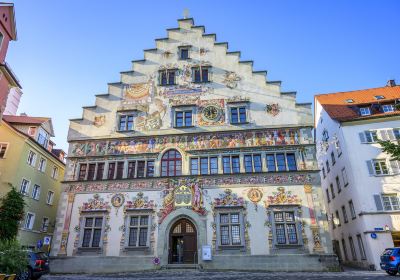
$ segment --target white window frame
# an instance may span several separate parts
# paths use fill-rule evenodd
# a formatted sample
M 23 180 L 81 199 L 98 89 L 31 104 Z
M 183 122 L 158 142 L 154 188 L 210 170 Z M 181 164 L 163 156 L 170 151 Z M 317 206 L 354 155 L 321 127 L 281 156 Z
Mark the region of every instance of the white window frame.
M 299 246 L 303 245 L 303 242 L 301 232 L 301 226 L 298 217 L 298 209 L 295 208 L 297 207 L 279 207 L 272 209 L 270 219 L 272 222 L 273 242 L 274 246 Z M 277 224 L 282 225 L 284 226 L 285 238 L 285 243 L 278 243 L 277 239 L 276 226 Z M 289 236 L 287 228 L 287 224 L 290 224 L 295 226 L 297 243 L 290 243 L 289 240 Z M 286 221 L 286 212 L 294 213 L 293 214 L 294 221 Z M 276 221 L 275 218 L 275 214 L 278 213 L 282 213 L 283 217 L 283 221 Z
M 34 225 L 35 219 L 35 213 L 29 212 L 27 212 L 25 216 L 24 225 L 24 229 L 31 230 L 32 230 Z M 31 216 L 31 219 L 29 220 L 29 224 L 27 224 L 28 220 L 28 216 Z
M 341 171 L 342 176 L 344 185 L 344 187 L 347 187 L 349 183 L 346 169 L 345 168 L 344 166 Z
M 394 106 L 391 104 L 384 104 L 386 105 L 382 105 L 382 109 L 384 113 L 393 112 L 394 112 Z
M 128 248 L 146 249 L 150 247 L 150 239 L 152 223 L 152 218 L 151 211 L 129 210 L 127 212 L 125 223 L 126 234 L 125 232 L 126 239 L 125 242 L 125 247 Z M 140 229 L 144 229 L 142 228 L 147 228 L 146 245 L 144 246 L 139 246 L 140 233 Z M 134 228 L 138 229 L 137 234 L 135 245 L 129 245 L 130 233 L 130 228 Z M 132 217 L 139 217 L 138 223 L 139 224 L 135 226 L 131 226 L 130 223 Z M 143 216 L 148 218 L 147 226 L 143 225 L 140 225 L 140 222 Z
M 118 113 L 117 122 L 117 131 L 120 132 L 130 132 L 134 131 L 135 127 L 134 124 L 136 116 L 137 118 L 137 113 L 133 112 L 126 112 L 124 113 Z M 121 130 L 120 128 L 121 120 L 122 117 L 125 117 L 125 124 L 124 129 Z M 128 129 L 128 118 L 131 117 L 133 118 L 132 123 L 132 128 L 130 129 Z
M 173 127 L 179 129 L 183 128 L 192 127 L 195 125 L 195 107 L 191 106 L 187 107 L 173 108 Z M 183 125 L 181 126 L 177 126 L 177 113 L 182 113 L 183 115 Z M 189 113 L 190 111 L 191 117 L 191 124 L 187 126 L 185 120 L 186 114 Z
M 361 143 L 375 143 L 377 142 L 379 138 L 378 139 L 378 134 L 376 130 L 367 130 L 369 131 L 364 131 L 360 133 L 360 137 Z
M 40 199 L 41 187 L 40 185 L 36 184 L 34 184 L 32 191 L 31 197 L 36 200 L 39 200 Z M 39 190 L 35 192 L 35 189 Z
M 25 196 L 29 196 L 29 192 L 30 186 L 31 181 L 26 179 L 27 178 L 22 178 L 21 184 L 20 187 L 20 193 L 24 195 Z M 22 192 L 22 187 L 24 182 L 27 182 L 26 186 L 24 187 L 26 187 L 26 191 L 24 192 Z
M 57 166 L 53 166 L 51 177 L 54 179 L 58 179 L 59 173 L 59 168 Z
M 396 211 L 400 210 L 400 201 L 398 196 L 396 195 L 398 194 L 381 194 L 382 205 L 383 207 L 383 211 Z M 391 206 L 389 207 L 386 206 Z
M 356 214 L 354 206 L 354 202 L 352 200 L 348 200 L 350 201 L 348 202 L 350 211 L 351 217 L 353 220 L 356 219 Z
M 36 162 L 37 154 L 31 150 L 30 150 L 28 154 L 27 160 L 27 164 L 33 167 L 35 167 Z
M 373 162 L 374 171 L 375 175 L 379 176 L 380 175 L 389 175 L 390 173 L 389 167 L 386 159 L 375 159 L 371 162 Z M 377 173 L 377 167 L 379 167 L 379 173 Z M 383 170 L 387 169 L 386 170 L 386 171 Z
M 361 117 L 362 116 L 367 116 L 371 115 L 371 109 L 368 107 L 360 107 L 359 109 Z
M 83 215 L 82 216 L 82 221 L 80 227 L 81 228 L 79 244 L 79 249 L 85 250 L 86 249 L 97 249 L 101 250 L 103 247 L 103 239 L 105 231 L 106 216 L 103 212 L 95 213 L 88 212 Z M 100 239 L 99 246 L 94 247 L 92 246 L 94 229 L 98 229 L 101 227 L 96 227 L 95 224 L 95 219 L 98 218 L 102 218 L 102 222 Z M 88 229 L 91 228 L 92 230 L 89 242 L 89 246 L 87 246 L 83 247 L 84 235 L 85 229 Z M 93 224 L 91 227 L 85 227 L 86 219 L 88 218 L 93 218 Z
M 47 164 L 47 162 L 46 158 L 45 158 L 41 156 L 39 162 L 38 170 L 43 173 L 45 172 Z
M 7 155 L 7 153 L 9 149 L 10 144 L 6 142 L 0 142 L 0 152 L 5 146 L 5 150 L 4 153 L 2 157 L 0 157 L 0 159 L 6 159 Z
M 53 205 L 55 193 L 54 191 L 48 191 L 47 193 L 46 200 L 46 204 L 51 205 Z
M 348 223 L 348 219 L 346 207 L 345 205 L 342 205 L 341 210 L 342 208 L 342 212 L 343 218 L 344 223 Z
M 250 110 L 248 102 L 244 103 L 229 104 L 228 107 L 229 123 L 230 124 L 234 125 L 247 124 L 250 122 Z M 233 122 L 232 119 L 232 109 L 236 109 L 237 110 L 238 118 L 238 122 Z M 245 113 L 246 119 L 242 122 L 240 119 L 240 108 L 244 108 L 245 109 Z

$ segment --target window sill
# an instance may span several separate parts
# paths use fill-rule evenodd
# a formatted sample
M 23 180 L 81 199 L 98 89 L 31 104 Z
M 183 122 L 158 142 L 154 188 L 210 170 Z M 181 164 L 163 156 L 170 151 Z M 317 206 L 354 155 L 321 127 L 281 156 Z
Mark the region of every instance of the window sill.
M 243 122 L 233 123 L 232 122 L 229 124 L 234 125 L 245 125 L 251 123 L 247 121 L 245 122 Z
M 182 129 L 193 128 L 196 126 L 192 125 L 190 126 L 180 126 L 182 127 L 175 126 L 172 128 L 178 129 Z
M 244 245 L 219 245 L 218 248 L 218 250 L 222 251 L 223 250 L 240 250 L 245 248 Z
M 124 249 L 126 251 L 148 251 L 150 248 L 147 246 L 139 247 L 129 246 L 125 246 Z
M 79 252 L 100 252 L 102 251 L 102 247 L 79 247 L 77 248 Z
M 274 246 L 277 248 L 283 249 L 286 248 L 298 248 L 304 246 L 300 244 L 275 244 Z
M 192 83 L 197 84 L 204 84 L 211 83 L 211 81 L 192 81 Z
M 131 132 L 135 132 L 135 130 L 131 129 L 133 130 L 118 130 L 115 132 L 122 133 Z
M 157 86 L 164 87 L 176 86 L 179 84 L 173 83 L 175 84 L 166 84 L 164 85 L 160 84 Z

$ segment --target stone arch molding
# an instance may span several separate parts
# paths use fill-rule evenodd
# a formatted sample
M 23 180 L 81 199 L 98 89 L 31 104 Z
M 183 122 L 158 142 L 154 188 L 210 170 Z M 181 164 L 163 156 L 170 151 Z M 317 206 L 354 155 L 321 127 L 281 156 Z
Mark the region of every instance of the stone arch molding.
M 197 232 L 197 242 L 198 262 L 201 263 L 201 246 L 207 244 L 207 238 L 206 217 L 200 216 L 195 212 L 190 209 L 184 208 L 178 208 L 178 209 L 170 213 L 159 226 L 158 235 L 157 250 L 157 254 L 160 259 L 162 265 L 168 265 L 169 234 L 172 226 L 180 219 L 185 218 L 189 220 L 193 223 L 196 228 Z

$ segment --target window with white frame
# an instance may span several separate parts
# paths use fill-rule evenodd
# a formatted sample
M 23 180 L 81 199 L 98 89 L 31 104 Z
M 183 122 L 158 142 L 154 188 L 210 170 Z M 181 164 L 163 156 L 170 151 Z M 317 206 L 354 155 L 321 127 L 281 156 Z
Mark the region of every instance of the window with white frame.
M 341 222 L 339 214 L 339 211 L 336 210 L 335 213 L 335 223 L 337 226 L 341 226 Z
M 48 231 L 49 223 L 49 218 L 45 217 L 43 217 L 41 228 L 42 233 L 43 232 L 47 232 Z
M 39 185 L 35 184 L 33 187 L 32 194 L 32 198 L 36 200 L 39 200 L 40 196 L 40 192 L 41 188 Z
M 34 151 L 29 151 L 28 155 L 27 162 L 30 166 L 35 166 L 36 160 L 36 155 L 37 157 L 36 153 L 32 152 Z
M 331 155 L 332 166 L 335 165 L 336 161 L 335 156 L 333 151 L 332 150 Z
M 176 83 L 176 75 L 177 69 L 167 69 L 163 70 L 160 70 L 159 73 L 159 85 L 162 86 L 166 86 L 175 85 Z
M 385 104 L 387 105 L 382 105 L 382 110 L 384 113 L 393 112 L 394 112 L 394 106 L 391 104 Z
M 150 177 L 154 177 L 154 160 L 133 160 L 128 162 L 128 167 L 127 178 L 139 178 Z
M 323 178 L 326 178 L 326 174 L 325 169 L 323 166 L 321 169 L 323 176 Z
M 360 115 L 363 116 L 371 115 L 371 111 L 369 107 L 361 107 L 360 109 L 359 107 Z
M 246 106 L 239 106 L 237 107 L 230 107 L 230 123 L 233 124 L 247 123 L 248 122 L 247 117 L 247 110 Z
M 134 115 L 132 114 L 122 114 L 124 115 L 119 115 L 119 119 L 118 128 L 119 131 L 132 131 L 134 127 L 133 128 L 134 122 Z
M 389 161 L 390 167 L 390 173 L 393 174 L 399 174 L 400 172 L 400 161 L 396 160 L 391 160 Z
M 383 207 L 385 211 L 400 210 L 399 201 L 399 199 L 397 195 L 393 194 L 394 195 L 381 195 L 383 204 Z
M 297 169 L 296 157 L 294 153 L 278 153 L 274 154 L 267 154 L 266 157 L 267 166 L 268 172 L 275 171 L 296 171 Z
M 53 204 L 54 196 L 54 192 L 52 191 L 48 191 L 47 195 L 46 202 L 48 205 L 52 205 Z
M 348 261 L 347 247 L 345 241 L 345 239 L 342 239 L 342 246 L 344 257 L 345 260 Z
M 344 223 L 348 223 L 348 218 L 346 209 L 344 205 L 340 208 L 342 208 L 342 211 Z
M 349 203 L 350 214 L 351 214 L 352 219 L 356 219 L 356 214 L 353 202 L 351 199 L 348 203 Z
M 298 224 L 296 220 L 296 211 L 287 209 L 289 210 L 282 209 L 282 211 L 276 211 L 274 210 L 272 215 L 273 221 L 273 225 L 275 238 L 275 244 L 280 245 L 299 245 L 299 237 Z
M 174 127 L 176 128 L 189 127 L 193 126 L 193 111 L 191 110 L 175 110 L 174 113 Z
M 58 177 L 58 171 L 59 173 L 58 169 L 59 170 L 57 166 L 54 166 L 52 170 L 51 176 L 53 179 L 57 179 Z
M 261 172 L 262 170 L 262 163 L 261 154 L 247 154 L 245 155 L 244 156 L 244 163 L 245 171 L 246 173 Z
M 388 169 L 386 160 L 383 159 L 381 160 L 376 159 L 378 160 L 373 160 L 373 164 L 374 170 L 375 175 L 384 175 L 389 174 L 389 170 Z
M 6 143 L 0 143 L 0 159 L 2 159 L 6 157 L 7 147 L 8 149 L 8 144 Z
M 349 182 L 348 181 L 347 173 L 345 167 L 343 167 L 341 171 L 344 185 L 345 187 L 348 186 Z
M 366 256 L 364 247 L 361 235 L 359 235 L 361 234 L 357 235 L 357 239 L 360 253 L 361 259 L 362 260 L 366 260 Z
M 398 128 L 394 128 L 393 130 L 394 136 L 396 140 L 400 140 L 400 129 Z
M 339 176 L 335 176 L 337 177 L 335 179 L 338 192 L 339 194 L 341 191 L 341 185 L 340 181 Z
M 27 196 L 29 193 L 30 181 L 26 180 L 27 179 L 22 179 L 21 185 L 20 188 L 20 193 Z
M 223 173 L 225 174 L 240 173 L 240 164 L 239 155 L 232 155 L 230 156 L 223 156 Z
M 49 139 L 49 135 L 44 129 L 40 128 L 39 127 L 39 132 L 38 136 L 37 141 L 40 145 L 46 148 L 47 148 L 48 141 Z
M 183 46 L 179 47 L 179 59 L 181 60 L 185 60 L 189 59 L 189 52 L 190 46 Z
M 243 231 L 243 218 L 241 212 L 232 210 L 231 212 L 222 212 L 217 214 L 218 222 L 219 242 L 220 246 L 244 246 Z
M 41 157 L 39 163 L 39 165 L 38 170 L 42 172 L 45 172 L 46 166 L 47 161 L 46 160 L 45 158 Z
M 149 247 L 149 243 L 150 221 L 150 216 L 147 214 L 134 214 L 128 216 L 127 231 L 128 240 L 127 241 L 127 247 Z
M 191 175 L 199 175 L 199 174 L 203 175 L 208 174 L 218 174 L 218 157 L 216 156 L 211 156 L 207 157 L 194 157 L 190 159 L 190 171 Z
M 26 229 L 32 230 L 33 228 L 35 218 L 35 214 L 30 212 L 27 212 L 25 219 L 24 226 L 25 230 Z
M 330 171 L 330 167 L 329 162 L 330 161 L 326 160 L 325 165 L 326 165 L 327 173 L 331 172 Z
M 342 154 L 341 144 L 340 143 L 338 139 L 335 144 L 335 145 L 338 155 L 339 158 Z
M 83 231 L 81 247 L 84 248 L 97 248 L 101 247 L 101 243 L 103 228 L 103 224 L 104 218 L 101 216 L 92 216 L 90 217 L 85 217 L 83 221 L 83 227 L 82 231 Z

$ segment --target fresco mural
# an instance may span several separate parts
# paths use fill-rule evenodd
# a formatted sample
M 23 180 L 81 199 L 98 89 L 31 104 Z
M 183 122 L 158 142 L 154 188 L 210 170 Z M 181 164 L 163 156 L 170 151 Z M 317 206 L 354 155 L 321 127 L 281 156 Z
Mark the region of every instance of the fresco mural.
M 149 97 L 150 97 L 153 86 L 153 79 L 149 77 L 149 81 L 145 83 L 140 83 L 127 85 L 124 89 L 123 96 L 123 104 L 138 103 L 144 103 L 149 101 Z
M 167 148 L 179 148 L 183 150 L 202 150 L 232 148 L 254 147 L 267 146 L 273 146 L 296 145 L 301 143 L 298 129 L 272 129 L 270 130 L 250 131 L 243 133 L 234 132 L 228 133 L 211 133 L 199 135 L 190 135 L 158 136 L 142 138 L 141 137 L 125 140 L 91 141 L 86 142 L 72 143 L 69 155 L 71 157 L 111 155 L 119 155 L 141 153 L 150 153 L 159 152 Z M 306 139 L 302 136 L 302 140 Z
M 225 71 L 224 79 L 223 82 L 227 88 L 233 89 L 237 87 L 238 83 L 241 79 L 241 78 L 237 73 L 229 71 Z

